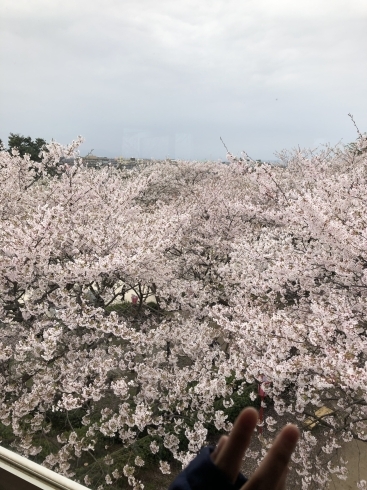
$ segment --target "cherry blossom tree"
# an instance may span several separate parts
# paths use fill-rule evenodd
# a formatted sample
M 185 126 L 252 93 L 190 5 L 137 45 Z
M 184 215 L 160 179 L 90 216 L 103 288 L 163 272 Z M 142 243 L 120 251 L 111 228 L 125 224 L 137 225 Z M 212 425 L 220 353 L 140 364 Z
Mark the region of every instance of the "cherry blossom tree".
M 230 262 L 223 270 L 227 282 L 231 282 L 235 292 L 229 306 L 217 308 L 216 320 L 228 334 L 229 345 L 238 353 L 237 368 L 242 369 L 248 381 L 266 379 L 268 393 L 273 401 L 278 414 L 288 413 L 305 427 L 294 462 L 304 466 L 297 469 L 303 488 L 318 488 L 326 483 L 333 472 L 343 479 L 346 474 L 345 464 L 338 457 L 338 450 L 343 443 L 352 439 L 367 440 L 366 413 L 366 359 L 367 225 L 365 212 L 367 175 L 366 138 L 361 136 L 356 143 L 357 151 L 334 151 L 329 148 L 317 155 L 297 152 L 293 156 L 281 155 L 284 169 L 259 168 L 256 174 L 266 200 L 272 201 L 273 205 L 260 214 L 269 221 L 253 235 L 239 236 L 233 249 Z M 319 424 L 319 439 L 308 429 Z M 277 424 L 273 418 L 267 421 L 269 431 Z
M 126 172 L 109 166 L 99 169 L 86 168 L 78 154 L 79 138 L 66 148 L 54 142 L 46 146 L 41 162 L 29 164 L 29 157 L 0 151 L 0 255 L 1 395 L 0 418 L 4 444 L 94 488 L 122 488 L 126 481 L 134 488 L 143 488 L 144 469 L 151 464 L 168 474 L 175 460 L 184 466 L 207 441 L 210 428 L 227 431 L 231 428 L 230 411 L 238 401 L 257 398 L 257 385 L 266 382 L 267 404 L 273 404 L 276 414 L 303 427 L 302 438 L 293 459 L 293 470 L 301 488 L 318 488 L 334 474 L 345 477 L 345 465 L 338 456 L 338 447 L 353 438 L 367 440 L 366 411 L 366 310 L 367 230 L 365 213 L 367 182 L 366 136 L 360 134 L 354 146 L 329 148 L 319 152 L 297 150 L 278 154 L 282 165 L 272 166 L 228 155 L 229 165 L 213 162 L 156 162 Z M 268 417 L 259 439 L 265 452 L 272 432 L 280 426 L 277 417 Z M 133 289 L 137 304 L 126 303 L 126 292 Z M 261 457 L 253 449 L 248 456 Z

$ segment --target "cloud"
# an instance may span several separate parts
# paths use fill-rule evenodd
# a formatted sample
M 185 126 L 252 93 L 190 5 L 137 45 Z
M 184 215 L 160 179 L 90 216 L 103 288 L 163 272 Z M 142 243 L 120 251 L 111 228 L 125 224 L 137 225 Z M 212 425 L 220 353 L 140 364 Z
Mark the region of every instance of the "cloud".
M 223 130 L 236 136 L 234 146 L 240 149 L 243 132 L 251 135 L 251 147 L 258 157 L 280 149 L 278 145 L 303 142 L 310 145 L 322 134 L 337 141 L 343 136 L 352 137 L 353 131 L 346 114 L 354 111 L 361 124 L 366 125 L 366 100 L 363 96 L 367 71 L 362 47 L 366 40 L 367 3 L 363 0 L 319 0 L 303 2 L 262 0 L 241 2 L 237 0 L 204 0 L 199 3 L 189 0 L 180 3 L 161 0 L 93 1 L 3 0 L 0 13 L 2 20 L 1 65 L 5 68 L 0 87 L 5 132 L 24 132 L 46 137 L 51 136 L 62 141 L 81 133 L 90 141 L 115 152 L 120 148 L 123 129 L 132 127 L 151 132 L 158 127 L 161 131 L 192 134 L 193 158 L 211 154 L 222 156 L 218 132 Z

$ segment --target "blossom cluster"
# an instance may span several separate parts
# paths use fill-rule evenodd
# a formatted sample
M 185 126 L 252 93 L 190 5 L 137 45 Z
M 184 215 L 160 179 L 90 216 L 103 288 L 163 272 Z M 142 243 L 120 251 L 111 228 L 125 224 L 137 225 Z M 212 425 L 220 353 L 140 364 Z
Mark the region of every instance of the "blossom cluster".
M 0 368 L 0 423 L 11 428 L 11 446 L 25 456 L 37 458 L 46 440 L 53 444 L 42 464 L 99 488 L 117 488 L 122 478 L 134 488 L 144 488 L 139 474 L 147 458 L 136 450 L 147 440 L 145 450 L 163 474 L 171 472 L 171 462 L 164 459 L 168 451 L 173 459 L 185 466 L 206 442 L 209 424 L 220 430 L 231 430 L 226 412 L 233 404 L 232 396 L 266 381 L 266 393 L 277 414 L 299 424 L 304 431 L 291 465 L 300 488 L 320 488 L 334 474 L 345 479 L 346 469 L 337 450 L 350 439 L 367 440 L 367 214 L 367 165 L 366 142 L 361 135 L 354 148 L 327 148 L 318 153 L 310 151 L 281 152 L 279 167 L 228 156 L 229 165 L 212 162 L 156 162 L 128 172 L 107 166 L 99 169 L 86 168 L 78 154 L 79 139 L 66 148 L 52 142 L 38 164 L 13 152 L 0 151 Z M 268 417 L 261 439 L 264 449 L 279 426 L 276 417 Z M 136 300 L 133 305 L 126 302 L 126 292 L 133 290 Z

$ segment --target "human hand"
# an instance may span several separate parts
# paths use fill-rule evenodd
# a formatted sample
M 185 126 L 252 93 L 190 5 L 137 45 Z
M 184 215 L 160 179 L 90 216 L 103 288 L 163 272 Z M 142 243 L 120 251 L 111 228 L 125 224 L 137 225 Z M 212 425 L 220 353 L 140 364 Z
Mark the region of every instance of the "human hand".
M 283 490 L 285 487 L 285 483 L 288 471 L 288 464 L 299 438 L 299 432 L 296 426 L 292 425 L 286 425 L 278 435 L 269 451 L 260 465 L 253 475 L 240 490 Z M 218 468 L 227 475 L 232 482 L 235 482 L 239 473 L 242 459 L 246 450 L 249 446 L 252 435 L 257 423 L 258 418 L 258 414 L 256 410 L 252 408 L 247 408 L 241 412 L 236 420 L 229 436 L 222 436 L 211 456 L 213 461 Z

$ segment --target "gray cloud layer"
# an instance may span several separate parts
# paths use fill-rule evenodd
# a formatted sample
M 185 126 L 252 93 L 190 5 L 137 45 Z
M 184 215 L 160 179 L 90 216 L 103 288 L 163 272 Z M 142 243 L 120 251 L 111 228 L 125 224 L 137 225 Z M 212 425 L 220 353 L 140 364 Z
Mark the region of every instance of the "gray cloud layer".
M 219 137 L 223 138 L 230 150 L 238 155 L 243 149 L 255 158 L 273 159 L 275 151 L 296 146 L 311 147 L 324 142 L 335 144 L 341 139 L 346 143 L 356 138 L 356 132 L 347 114 L 353 114 L 362 132 L 367 130 L 366 64 L 365 55 L 367 44 L 367 3 L 363 0 L 309 0 L 301 3 L 288 0 L 211 0 L 176 2 L 161 0 L 94 0 L 90 2 L 83 0 L 2 0 L 0 5 L 1 27 L 0 137 L 5 141 L 10 131 L 67 143 L 81 133 L 86 139 L 83 149 L 111 155 L 205 159 L 224 159 L 225 151 Z

